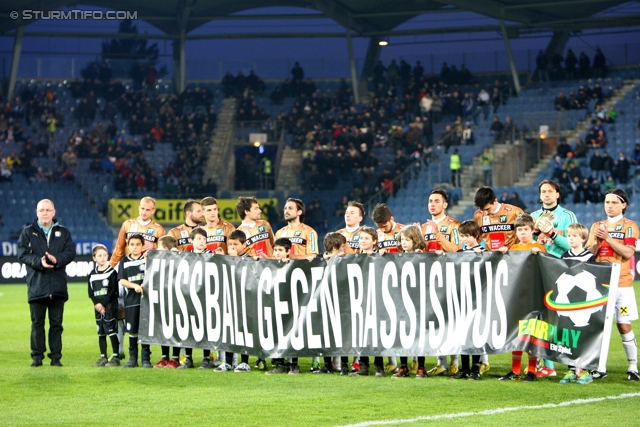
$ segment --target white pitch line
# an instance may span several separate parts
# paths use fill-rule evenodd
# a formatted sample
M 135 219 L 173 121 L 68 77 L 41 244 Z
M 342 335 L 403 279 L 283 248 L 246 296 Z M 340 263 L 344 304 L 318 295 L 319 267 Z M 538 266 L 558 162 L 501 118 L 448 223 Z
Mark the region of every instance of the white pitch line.
M 609 400 L 627 399 L 629 398 L 640 397 L 640 392 L 636 393 L 627 393 L 615 396 L 608 396 L 596 398 L 580 399 L 573 400 L 557 403 L 551 403 L 539 405 L 508 407 L 475 412 L 466 412 L 427 416 L 422 416 L 410 419 L 383 420 L 379 421 L 369 421 L 341 426 L 342 427 L 365 427 L 386 425 L 405 424 L 423 421 L 429 421 L 477 416 L 487 416 L 509 412 L 536 409 L 546 409 L 557 408 L 574 405 L 578 405 L 604 401 Z

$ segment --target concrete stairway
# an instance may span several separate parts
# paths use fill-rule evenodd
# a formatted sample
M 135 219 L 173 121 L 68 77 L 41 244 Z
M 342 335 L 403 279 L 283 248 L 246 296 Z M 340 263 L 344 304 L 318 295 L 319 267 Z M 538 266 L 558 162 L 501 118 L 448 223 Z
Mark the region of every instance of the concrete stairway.
M 235 131 L 235 119 L 238 102 L 236 98 L 225 98 L 219 111 L 217 123 L 214 132 L 204 175 L 206 181 L 209 177 L 213 177 L 218 186 L 219 190 L 226 190 L 232 188 L 235 165 L 235 162 L 230 161 L 232 152 L 232 143 Z
M 302 149 L 294 149 L 287 145 L 286 145 L 283 151 L 281 162 L 276 178 L 276 184 L 275 186 L 276 190 L 281 190 L 285 191 L 292 190 L 298 190 L 300 187 L 300 173 L 302 165 Z

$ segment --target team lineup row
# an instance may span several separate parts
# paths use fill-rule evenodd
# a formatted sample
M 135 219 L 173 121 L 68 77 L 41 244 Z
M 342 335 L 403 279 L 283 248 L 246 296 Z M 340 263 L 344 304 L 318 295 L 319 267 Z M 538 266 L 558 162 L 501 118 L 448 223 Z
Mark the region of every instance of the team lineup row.
M 345 212 L 345 228 L 326 236 L 324 242 L 326 253 L 318 255 L 318 238 L 316 232 L 304 223 L 305 206 L 300 199 L 287 199 L 284 208 L 284 217 L 288 224 L 274 234 L 269 223 L 260 219 L 261 210 L 256 199 L 251 197 L 239 197 L 236 209 L 243 222 L 238 228 L 219 219 L 216 200 L 212 197 L 185 203 L 185 223 L 165 233 L 164 228 L 150 219 L 156 208 L 152 198 L 142 198 L 138 218 L 124 221 L 109 266 L 106 248 L 93 250 L 97 265 L 94 274 L 103 276 L 109 268 L 125 290 L 124 298 L 126 329 L 130 335 L 130 359 L 126 366 L 137 366 L 137 327 L 139 312 L 139 295 L 144 292 L 138 263 L 143 261 L 142 253 L 149 249 L 171 249 L 232 255 L 282 259 L 312 259 L 318 256 L 329 257 L 355 253 L 414 252 L 494 251 L 523 250 L 542 251 L 558 257 L 621 263 L 620 288 L 616 306 L 616 321 L 629 362 L 628 379 L 637 380 L 637 348 L 630 322 L 637 319 L 637 308 L 632 288 L 630 261 L 638 234 L 637 224 L 623 217 L 629 200 L 623 190 L 611 190 L 605 196 L 604 207 L 607 218 L 592 225 L 590 231 L 578 224 L 575 214 L 559 205 L 559 185 L 546 179 L 539 186 L 542 207 L 529 216 L 516 207 L 499 203 L 492 188 L 482 187 L 477 190 L 474 201 L 478 208 L 472 220 L 461 222 L 446 215 L 448 196 L 445 190 L 434 190 L 429 197 L 428 207 L 431 218 L 421 225 L 406 226 L 396 223 L 387 205 L 377 205 L 370 214 L 378 230 L 360 225 L 365 215 L 363 205 L 351 201 Z M 474 356 L 470 367 L 469 356 L 462 355 L 461 362 L 454 356 L 448 366 L 446 357 L 439 357 L 436 367 L 426 372 L 423 357 L 416 359 L 410 371 L 406 357 L 400 357 L 400 364 L 393 377 L 440 375 L 447 373 L 456 378 L 478 379 L 489 368 L 486 356 Z M 104 306 L 94 299 L 101 343 L 101 358 L 97 364 L 101 366 L 119 365 L 116 353 L 109 362 L 106 357 L 106 335 L 112 336 L 112 345 L 123 342 L 115 337 L 115 314 L 107 315 Z M 186 357 L 180 365 L 180 349 L 174 349 L 170 356 L 168 348 L 162 348 L 162 359 L 155 366 L 193 368 L 192 349 L 185 349 Z M 522 380 L 533 381 L 539 376 L 555 376 L 556 372 L 552 361 L 544 361 L 544 366 L 537 367 L 535 358 L 530 356 L 528 369 Z M 581 372 L 580 367 L 573 367 L 561 381 L 585 384 L 607 375 L 603 372 Z M 349 374 L 347 358 L 341 358 L 340 366 L 327 357 L 321 369 L 316 359 L 312 366 L 318 374 L 339 371 L 343 375 Z M 273 359 L 273 368 L 268 374 L 301 372 L 296 358 L 287 363 L 282 359 Z M 512 371 L 499 379 L 509 380 L 521 378 L 520 355 L 517 351 L 512 357 Z M 352 365 L 357 369 L 349 375 L 369 375 L 369 357 L 362 357 Z M 233 354 L 228 354 L 223 358 L 219 356 L 216 371 L 230 371 L 234 363 Z M 151 367 L 149 346 L 142 346 L 142 366 Z M 376 376 L 385 376 L 382 356 L 374 359 Z M 241 362 L 235 368 L 236 373 L 249 371 L 248 356 L 243 355 Z M 97 291 L 106 295 L 109 291 L 96 285 L 94 289 L 90 278 L 90 296 Z M 202 368 L 215 365 L 210 361 L 210 352 L 205 351 Z M 386 368 L 395 370 L 398 364 L 392 359 Z M 265 362 L 260 360 L 255 365 L 265 367 Z

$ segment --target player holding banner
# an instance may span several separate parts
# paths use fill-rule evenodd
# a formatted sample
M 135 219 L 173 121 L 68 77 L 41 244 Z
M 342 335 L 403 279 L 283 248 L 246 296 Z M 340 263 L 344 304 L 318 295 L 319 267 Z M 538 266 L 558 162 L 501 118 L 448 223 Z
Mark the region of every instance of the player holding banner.
M 380 253 L 396 253 L 400 245 L 398 235 L 406 227 L 402 224 L 396 223 L 392 214 L 392 213 L 386 204 L 382 203 L 376 205 L 371 212 L 371 218 L 378 228 L 377 230 L 378 236 L 378 248 Z
M 190 236 L 191 232 L 201 224 L 203 219 L 203 211 L 200 203 L 194 200 L 188 200 L 184 205 L 183 210 L 185 218 L 185 222 L 182 224 L 171 229 L 167 234 L 175 238 L 178 244 L 177 249 L 181 252 L 189 252 L 193 251 L 193 245 Z
M 269 258 L 273 257 L 273 251 L 274 235 L 271 226 L 268 221 L 261 220 L 261 209 L 255 197 L 244 197 L 240 196 L 236 205 L 236 210 L 242 221 L 241 225 L 237 229 L 243 231 L 247 237 L 245 254 L 252 257 Z
M 622 189 L 612 189 L 605 194 L 604 208 L 607 215 L 607 219 L 594 223 L 591 227 L 586 248 L 596 256 L 596 262 L 620 263 L 621 267 L 615 309 L 616 323 L 628 361 L 627 379 L 631 381 L 639 381 L 637 362 L 637 342 L 630 322 L 638 319 L 638 311 L 633 286 L 633 276 L 631 272 L 631 259 L 634 255 L 639 232 L 638 225 L 633 221 L 623 217 L 629 203 L 627 194 Z M 601 379 L 607 376 L 606 372 L 593 372 L 593 379 Z
M 202 199 L 201 204 L 203 210 L 206 223 L 203 227 L 207 233 L 207 249 L 216 254 L 219 247 L 223 254 L 227 254 L 227 240 L 230 233 L 235 230 L 235 226 L 232 224 L 222 220 L 219 217 L 219 210 L 217 200 L 213 197 L 206 197 Z

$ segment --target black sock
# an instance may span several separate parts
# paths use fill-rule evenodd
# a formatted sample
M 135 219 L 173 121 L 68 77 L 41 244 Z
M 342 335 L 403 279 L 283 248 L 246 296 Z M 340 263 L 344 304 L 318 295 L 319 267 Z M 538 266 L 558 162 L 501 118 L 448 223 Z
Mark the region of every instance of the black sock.
M 180 355 L 181 348 L 179 347 L 175 347 L 174 345 L 172 352 L 172 358 L 178 359 Z
M 170 348 L 169 346 L 161 346 L 162 358 L 168 359 L 169 358 L 169 354 Z
M 233 363 L 233 352 L 225 352 L 225 361 L 228 365 L 232 365 Z
M 117 334 L 114 334 L 109 337 L 111 342 L 113 353 L 113 354 L 117 355 L 119 352 L 119 340 Z
M 419 356 L 418 359 L 418 368 L 425 368 L 425 357 L 423 356 Z
M 408 357 L 402 357 L 401 355 L 400 359 L 400 363 L 401 367 L 406 368 L 407 368 L 408 364 Z
M 242 354 L 241 357 L 241 363 L 246 363 L 248 364 L 249 359 L 249 355 L 247 354 Z
M 107 337 L 103 335 L 99 335 L 99 346 L 100 352 L 102 357 L 106 357 L 107 347 L 106 338 Z
M 204 359 L 208 359 L 210 358 L 211 350 L 209 349 L 204 349 L 203 352 L 203 357 Z
M 138 342 L 137 336 L 135 337 L 133 337 L 129 336 L 129 344 L 131 348 L 136 348 L 137 350 Z
M 332 366 L 332 357 L 330 356 L 325 356 L 324 359 L 324 365 L 327 369 L 328 368 Z
M 295 357 L 291 359 L 291 364 L 293 365 L 297 365 L 298 363 L 298 359 L 299 358 Z
M 193 348 L 185 348 L 185 353 L 187 358 L 191 359 L 192 358 Z

